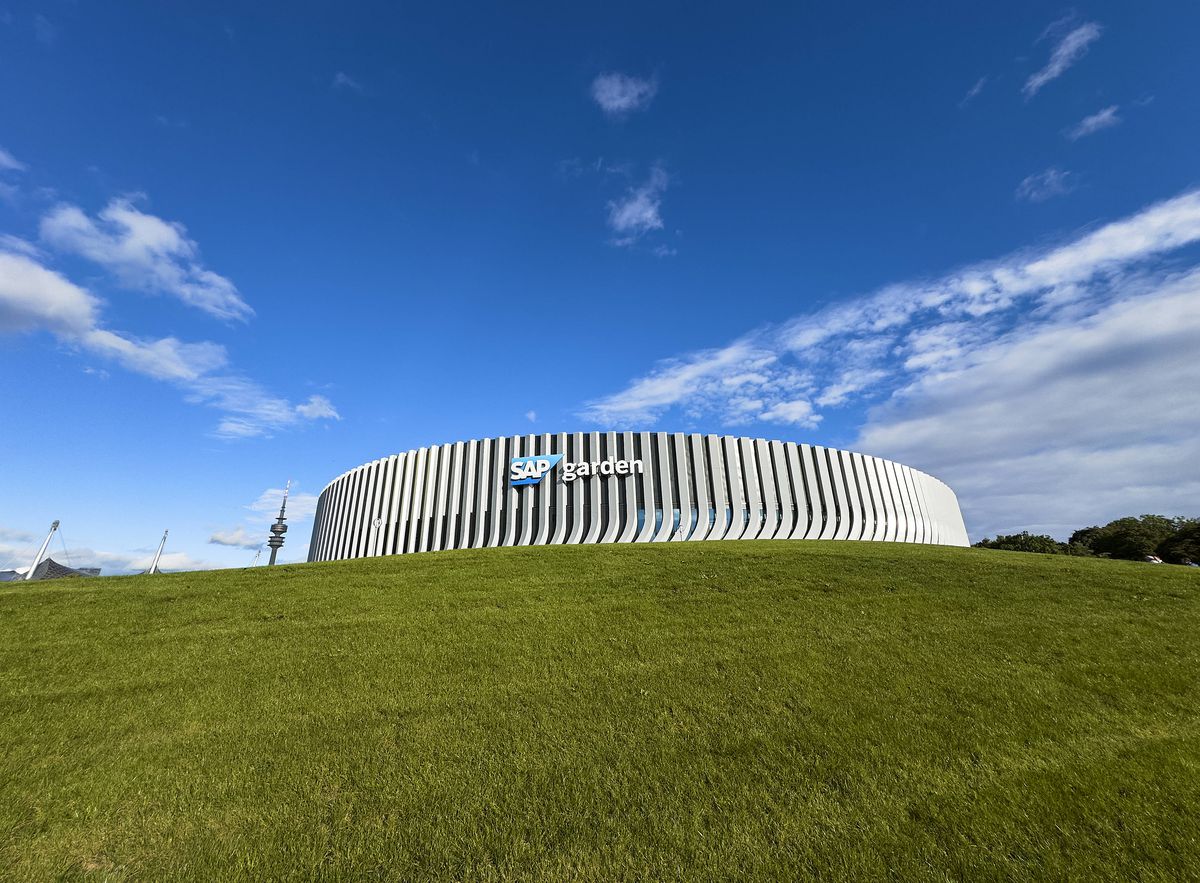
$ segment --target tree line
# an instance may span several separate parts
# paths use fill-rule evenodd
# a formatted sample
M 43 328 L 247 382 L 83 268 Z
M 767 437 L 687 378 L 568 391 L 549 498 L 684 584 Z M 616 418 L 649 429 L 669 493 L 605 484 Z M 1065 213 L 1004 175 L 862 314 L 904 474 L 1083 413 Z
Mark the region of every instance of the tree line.
M 1026 531 L 1010 535 L 999 535 L 994 539 L 982 539 L 974 547 L 1015 551 L 1111 558 L 1142 561 L 1157 559 L 1167 563 L 1184 564 L 1200 563 L 1200 518 L 1169 517 L 1147 514 L 1139 517 L 1119 518 L 1103 526 L 1091 526 L 1075 531 L 1065 543 L 1046 535 L 1031 534 Z

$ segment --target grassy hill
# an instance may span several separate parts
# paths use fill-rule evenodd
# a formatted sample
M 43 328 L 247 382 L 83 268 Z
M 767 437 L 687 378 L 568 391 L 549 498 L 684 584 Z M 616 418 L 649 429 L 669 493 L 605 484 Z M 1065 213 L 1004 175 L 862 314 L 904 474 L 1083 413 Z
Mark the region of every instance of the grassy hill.
M 976 550 L 851 543 L 728 543 L 489 550 L 238 571 L 5 585 L 0 591 L 0 874 L 9 878 L 374 879 L 896 879 L 1197 878 L 1200 874 L 1200 572 L 1191 569 Z

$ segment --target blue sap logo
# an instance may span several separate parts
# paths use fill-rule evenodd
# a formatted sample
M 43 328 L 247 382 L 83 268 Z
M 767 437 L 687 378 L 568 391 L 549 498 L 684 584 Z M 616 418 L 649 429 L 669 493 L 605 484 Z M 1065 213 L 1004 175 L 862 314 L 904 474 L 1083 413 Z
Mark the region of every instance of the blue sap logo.
M 512 458 L 510 465 L 510 486 L 517 486 L 538 484 L 563 458 L 563 454 L 546 454 L 542 455 Z
M 558 463 L 563 457 L 562 453 L 542 453 L 534 457 L 514 457 L 509 464 L 509 486 L 516 487 L 523 485 L 535 485 L 543 479 Z

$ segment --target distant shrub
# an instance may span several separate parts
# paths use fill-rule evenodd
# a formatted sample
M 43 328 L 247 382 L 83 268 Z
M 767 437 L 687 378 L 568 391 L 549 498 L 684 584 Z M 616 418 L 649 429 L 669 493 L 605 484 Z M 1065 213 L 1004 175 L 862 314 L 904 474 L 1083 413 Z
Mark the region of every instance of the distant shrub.
M 1024 531 L 1019 534 L 1005 535 L 998 535 L 994 540 L 986 538 L 975 544 L 975 547 L 1012 551 L 1052 554 L 1068 554 L 1067 544 L 1063 544 L 1047 535 L 1035 535 Z

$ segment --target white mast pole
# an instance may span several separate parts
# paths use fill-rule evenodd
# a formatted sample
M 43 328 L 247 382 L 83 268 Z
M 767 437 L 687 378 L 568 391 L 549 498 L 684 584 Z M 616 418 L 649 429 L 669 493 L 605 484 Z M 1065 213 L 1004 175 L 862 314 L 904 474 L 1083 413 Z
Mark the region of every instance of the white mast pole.
M 51 525 L 49 533 L 39 549 L 35 558 L 24 578 L 26 580 L 31 579 L 36 569 L 41 562 L 52 537 L 59 527 L 60 522 L 56 519 Z
M 164 533 L 159 545 L 148 573 L 152 574 L 158 572 L 159 563 L 169 531 L 164 529 Z

